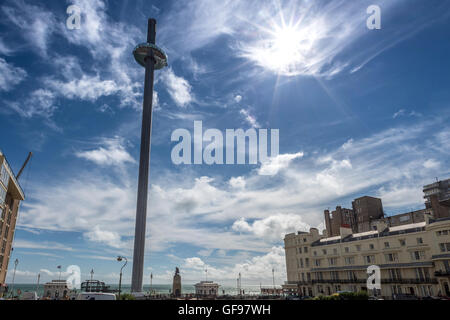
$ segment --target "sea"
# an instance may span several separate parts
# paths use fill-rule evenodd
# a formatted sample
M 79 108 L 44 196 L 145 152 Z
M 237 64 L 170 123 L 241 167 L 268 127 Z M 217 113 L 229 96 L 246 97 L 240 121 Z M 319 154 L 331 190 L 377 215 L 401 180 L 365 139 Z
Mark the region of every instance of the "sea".
M 42 297 L 44 293 L 44 287 L 43 283 L 38 286 L 35 284 L 19 284 L 15 283 L 14 286 L 14 291 L 20 290 L 21 293 L 25 292 L 29 292 L 36 291 L 38 296 Z M 155 294 L 170 294 L 172 289 L 172 284 L 153 284 L 150 289 L 150 285 L 143 285 L 143 292 L 150 292 L 150 290 Z M 256 295 L 260 294 L 260 285 L 246 286 L 242 285 L 242 289 L 244 294 L 249 295 Z M 235 295 L 239 292 L 236 287 L 228 286 L 219 286 L 219 295 Z M 186 284 L 182 286 L 182 294 L 191 294 L 195 293 L 195 286 Z M 131 285 L 123 284 L 122 283 L 121 290 L 122 293 L 129 293 L 131 290 Z M 118 284 L 106 284 L 109 285 L 111 290 L 118 290 Z M 12 290 L 12 285 L 9 283 L 9 289 Z

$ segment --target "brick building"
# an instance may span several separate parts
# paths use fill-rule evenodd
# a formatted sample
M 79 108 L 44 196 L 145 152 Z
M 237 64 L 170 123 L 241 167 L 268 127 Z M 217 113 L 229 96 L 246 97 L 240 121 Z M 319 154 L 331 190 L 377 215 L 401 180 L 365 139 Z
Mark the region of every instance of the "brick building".
M 0 219 L 0 296 L 2 295 L 1 288 L 4 287 L 13 241 L 20 201 L 24 200 L 24 194 L 14 174 L 1 150 L 0 151 L 0 210 L 1 214 Z

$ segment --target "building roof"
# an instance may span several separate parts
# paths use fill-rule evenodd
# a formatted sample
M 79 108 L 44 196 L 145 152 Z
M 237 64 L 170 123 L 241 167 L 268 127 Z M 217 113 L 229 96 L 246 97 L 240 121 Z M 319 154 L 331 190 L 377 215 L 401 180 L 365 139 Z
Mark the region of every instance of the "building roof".
M 341 238 L 340 234 L 339 236 L 336 236 L 325 238 L 320 239 L 320 242 L 325 242 L 338 240 L 342 239 Z
M 201 286 L 208 286 L 212 287 L 219 286 L 218 284 L 213 282 L 214 281 L 201 281 L 193 286 L 196 286 L 194 287 Z
M 376 230 L 372 230 L 368 231 L 359 233 L 352 234 L 352 237 L 356 238 L 358 237 L 362 237 L 366 236 L 373 235 L 377 234 L 379 232 Z
M 418 228 L 425 227 L 426 223 L 425 221 L 423 222 L 415 223 L 411 224 L 399 225 L 400 226 L 391 227 L 389 228 L 389 232 L 401 231 L 402 230 Z

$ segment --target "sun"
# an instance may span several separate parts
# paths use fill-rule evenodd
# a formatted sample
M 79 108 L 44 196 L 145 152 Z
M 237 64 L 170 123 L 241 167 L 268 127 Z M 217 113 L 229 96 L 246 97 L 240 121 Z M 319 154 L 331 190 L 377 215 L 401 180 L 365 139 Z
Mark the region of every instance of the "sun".
M 288 24 L 283 18 L 278 23 L 272 19 L 267 26 L 256 25 L 260 35 L 258 40 L 246 44 L 244 50 L 244 56 L 255 62 L 262 67 L 280 75 L 291 76 L 301 74 L 310 74 L 315 67 L 315 46 L 318 44 L 321 37 L 320 33 L 323 28 L 320 21 L 316 21 L 313 23 L 306 23 L 300 24 L 301 20 L 292 20 Z

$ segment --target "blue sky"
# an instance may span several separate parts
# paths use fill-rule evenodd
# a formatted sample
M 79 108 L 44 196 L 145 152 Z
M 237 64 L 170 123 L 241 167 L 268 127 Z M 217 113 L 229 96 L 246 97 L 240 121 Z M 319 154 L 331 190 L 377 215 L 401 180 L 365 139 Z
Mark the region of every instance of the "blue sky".
M 169 67 L 156 73 L 145 269 L 145 280 L 153 273 L 155 283 L 170 283 L 175 266 L 179 266 L 185 284 L 203 279 L 206 267 L 209 278 L 232 286 L 240 271 L 245 284 L 271 283 L 271 270 L 274 266 L 279 285 L 285 280 L 283 234 L 323 226 L 323 210 L 340 205 L 350 208 L 352 199 L 366 194 L 381 197 L 386 213 L 393 214 L 423 207 L 421 186 L 436 178 L 449 178 L 450 132 L 449 120 L 450 82 L 450 3 L 443 1 L 181 1 L 19 1 L 3 1 L 0 7 L 0 145 L 16 173 L 30 150 L 35 156 L 20 180 L 27 197 L 21 207 L 12 260 L 20 259 L 16 281 L 32 284 L 40 272 L 43 282 L 58 276 L 56 266 L 80 265 L 84 280 L 93 267 L 96 278 L 117 283 L 120 264 L 114 260 L 118 254 L 128 256 L 130 263 L 125 270 L 124 281 L 130 282 L 134 226 L 144 71 L 133 59 L 132 48 L 145 40 L 147 17 L 157 18 L 157 42 L 169 55 Z M 268 164 L 274 174 L 262 175 L 263 165 L 174 165 L 171 161 L 171 133 L 178 128 L 193 130 L 193 120 L 202 120 L 204 129 L 272 128 L 280 130 L 279 156 Z M 73 3 L 82 10 L 80 30 L 68 30 L 66 8 Z M 381 29 L 368 30 L 366 8 L 372 4 L 381 7 Z

